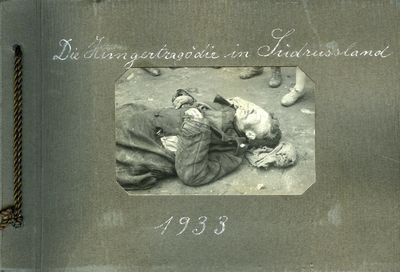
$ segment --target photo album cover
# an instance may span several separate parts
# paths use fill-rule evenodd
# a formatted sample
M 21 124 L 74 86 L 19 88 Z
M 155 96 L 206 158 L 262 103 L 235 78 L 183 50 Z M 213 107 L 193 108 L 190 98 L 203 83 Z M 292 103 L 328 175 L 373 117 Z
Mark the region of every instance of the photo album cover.
M 400 2 L 395 0 L 202 0 L 0 0 L 0 209 L 0 271 L 112 272 L 400 272 L 400 25 Z

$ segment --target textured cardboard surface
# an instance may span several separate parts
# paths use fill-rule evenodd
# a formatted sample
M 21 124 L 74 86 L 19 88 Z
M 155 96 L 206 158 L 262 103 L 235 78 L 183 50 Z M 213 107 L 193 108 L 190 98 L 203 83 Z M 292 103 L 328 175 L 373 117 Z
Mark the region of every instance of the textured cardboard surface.
M 399 271 L 399 137 L 399 85 L 398 80 L 399 60 L 398 7 L 395 1 L 146 1 L 41 1 L 41 59 L 31 59 L 31 70 L 38 73 L 33 63 L 42 65 L 42 100 L 32 97 L 32 123 L 38 122 L 36 109 L 42 108 L 41 142 L 36 135 L 31 140 L 38 144 L 27 151 L 29 157 L 40 159 L 36 149 L 41 144 L 42 190 L 32 188 L 24 195 L 34 206 L 25 205 L 27 217 L 38 215 L 36 198 L 41 196 L 42 220 L 36 219 L 21 232 L 34 233 L 29 228 L 41 225 L 41 233 L 34 234 L 28 244 L 23 235 L 11 229 L 2 235 L 2 267 L 32 268 L 40 261 L 42 271 Z M 217 48 L 228 49 L 238 44 L 253 51 L 269 39 L 271 30 L 276 27 L 284 29 L 296 28 L 296 37 L 289 41 L 294 48 L 307 42 L 316 47 L 335 41 L 338 45 L 347 45 L 357 41 L 360 47 L 374 48 L 390 44 L 394 55 L 384 59 L 367 58 L 293 59 L 251 57 L 241 60 L 222 59 L 211 63 L 216 66 L 242 66 L 263 65 L 301 66 L 316 83 L 316 160 L 317 182 L 302 196 L 213 196 L 149 197 L 129 196 L 114 182 L 114 82 L 123 72 L 123 61 L 104 62 L 95 60 L 55 62 L 51 58 L 58 49 L 58 40 L 71 37 L 77 46 L 86 46 L 98 35 L 105 36 L 109 44 L 130 50 L 146 50 L 166 43 L 177 50 L 189 48 L 194 44 L 213 43 Z M 210 233 L 198 237 L 187 235 L 177 237 L 172 233 L 162 236 L 152 228 L 171 216 L 196 218 L 204 214 L 212 219 L 224 214 L 230 218 L 224 234 L 216 237 Z M 169 61 L 138 62 L 137 66 L 172 66 Z M 208 60 L 181 61 L 182 66 L 208 66 Z M 10 5 L 17 10 L 24 1 L 11 1 L 0 5 Z M 35 173 L 36 164 L 28 164 L 27 173 Z M 29 258 L 16 259 L 25 252 L 32 252 Z M 12 239 L 19 245 L 8 251 Z
M 32 269 L 39 268 L 40 263 L 41 215 L 40 167 L 41 155 L 40 145 L 41 125 L 40 51 L 40 38 L 39 25 L 40 19 L 35 1 L 0 1 L 0 99 L 1 137 L 0 156 L 1 166 L 0 170 L 1 192 L 1 207 L 12 205 L 13 201 L 12 150 L 12 139 L 13 119 L 12 108 L 13 102 L 14 52 L 12 47 L 16 44 L 20 44 L 24 54 L 23 65 L 23 110 L 24 114 L 23 127 L 23 202 L 23 208 L 24 224 L 23 228 L 17 229 L 9 227 L 0 233 L 1 237 L 0 243 L 1 247 L 0 268 L 4 270 L 15 268 L 27 268 Z

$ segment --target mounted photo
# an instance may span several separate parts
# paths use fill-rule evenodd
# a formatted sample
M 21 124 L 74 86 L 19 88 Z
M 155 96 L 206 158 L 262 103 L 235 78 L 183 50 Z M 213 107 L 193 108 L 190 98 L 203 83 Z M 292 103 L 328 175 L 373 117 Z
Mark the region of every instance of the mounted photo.
M 315 84 L 300 67 L 174 67 L 172 68 L 136 68 L 127 70 L 116 82 L 115 89 L 116 182 L 131 195 L 301 195 L 315 182 Z

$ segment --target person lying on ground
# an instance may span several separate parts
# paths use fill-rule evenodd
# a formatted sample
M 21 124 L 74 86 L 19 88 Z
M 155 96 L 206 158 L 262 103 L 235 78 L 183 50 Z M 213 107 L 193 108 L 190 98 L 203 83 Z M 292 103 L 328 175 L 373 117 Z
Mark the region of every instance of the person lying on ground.
M 227 99 L 217 95 L 212 103 L 205 103 L 199 102 L 187 91 L 180 88 L 172 98 L 172 106 L 158 109 L 149 109 L 142 105 L 126 104 L 116 110 L 116 171 L 117 181 L 127 190 L 140 190 L 152 188 L 164 178 L 176 176 L 185 184 L 189 186 L 199 186 L 213 182 L 236 170 L 242 162 L 246 152 L 251 150 L 249 162 L 258 167 L 265 167 L 272 164 L 279 166 L 287 166 L 293 164 L 295 159 L 294 153 L 288 157 L 286 152 L 282 158 L 282 145 L 273 157 L 264 156 L 278 146 L 281 138 L 281 131 L 276 117 L 255 104 L 238 97 Z

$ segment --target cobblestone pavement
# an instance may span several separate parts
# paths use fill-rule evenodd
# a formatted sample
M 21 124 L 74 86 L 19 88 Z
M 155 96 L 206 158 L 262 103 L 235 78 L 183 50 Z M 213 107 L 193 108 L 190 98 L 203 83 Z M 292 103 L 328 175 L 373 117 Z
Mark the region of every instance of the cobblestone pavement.
M 282 67 L 283 84 L 277 88 L 270 88 L 267 83 L 272 73 L 268 67 L 264 68 L 264 73 L 251 79 L 243 80 L 238 77 L 243 68 L 231 67 L 224 67 L 219 69 L 209 68 L 179 68 L 175 69 L 161 68 L 161 75 L 154 77 L 141 69 L 130 69 L 116 83 L 116 96 L 115 100 L 116 106 L 134 102 L 146 105 L 150 107 L 162 107 L 171 105 L 171 97 L 178 88 L 198 88 L 193 94 L 199 101 L 211 101 L 217 93 L 225 97 L 239 96 L 261 106 L 268 111 L 274 112 L 280 121 L 284 141 L 292 143 L 296 148 L 298 155 L 298 161 L 295 166 L 285 169 L 270 168 L 266 169 L 256 169 L 244 161 L 239 169 L 225 177 L 211 184 L 196 188 L 185 186 L 176 178 L 165 179 L 157 186 L 149 190 L 132 192 L 132 194 L 160 194 L 169 195 L 173 194 L 258 195 L 290 195 L 301 194 L 315 182 L 315 112 L 314 85 L 311 80 L 307 80 L 306 87 L 306 95 L 294 105 L 287 108 L 280 105 L 280 99 L 295 81 L 295 67 Z

